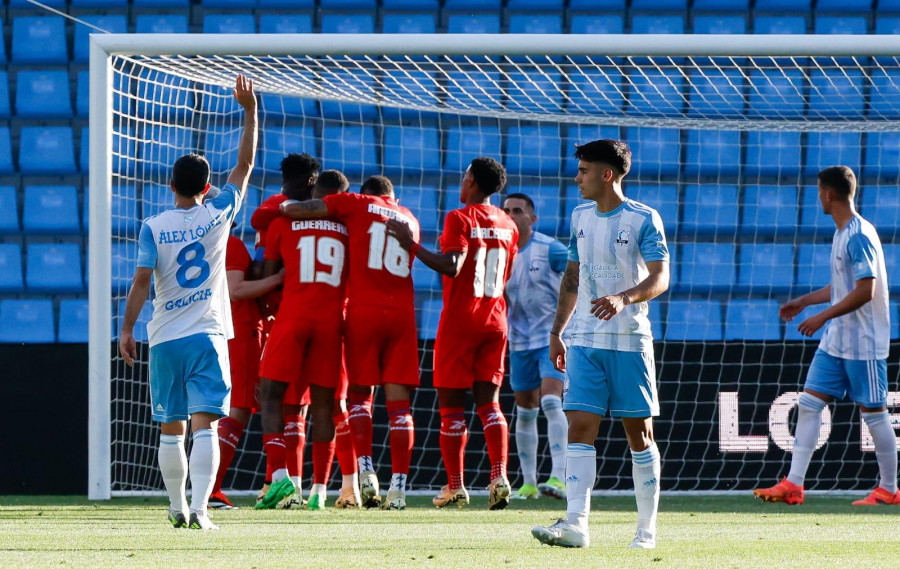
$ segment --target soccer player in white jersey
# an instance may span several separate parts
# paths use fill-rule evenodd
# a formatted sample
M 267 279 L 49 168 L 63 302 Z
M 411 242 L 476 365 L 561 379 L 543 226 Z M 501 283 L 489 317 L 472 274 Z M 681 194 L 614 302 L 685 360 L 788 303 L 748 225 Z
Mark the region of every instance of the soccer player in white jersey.
M 132 366 L 137 355 L 133 328 L 151 286 L 151 274 L 155 281 L 154 315 L 148 325 L 151 404 L 153 420 L 162 424 L 158 460 L 170 504 L 168 518 L 175 528 L 218 529 L 207 516 L 207 506 L 219 463 L 219 452 L 216 422 L 229 412 L 231 388 L 227 341 L 233 337 L 225 258 L 230 229 L 243 200 L 255 157 L 257 142 L 257 104 L 251 81 L 239 74 L 233 94 L 245 112 L 244 128 L 239 147 L 237 163 L 219 194 L 204 203 L 203 199 L 209 188 L 209 165 L 201 155 L 191 154 L 179 158 L 174 165 L 170 185 L 175 197 L 175 207 L 145 220 L 140 230 L 137 267 L 127 301 L 120 338 L 120 352 L 126 363 Z M 191 422 L 192 446 L 189 464 L 185 451 L 184 438 L 189 417 Z M 189 511 L 185 487 L 188 471 L 191 479 L 192 497 Z
M 831 215 L 837 228 L 832 241 L 830 285 L 790 301 L 780 307 L 779 316 L 789 322 L 808 306 L 829 303 L 828 307 L 799 324 L 798 329 L 804 336 L 812 336 L 823 326 L 827 326 L 808 371 L 804 389 L 800 396 L 794 446 L 789 475 L 773 487 L 754 490 L 754 496 L 769 502 L 784 502 L 795 505 L 804 502 L 804 478 L 819 437 L 823 409 L 833 400 L 847 397 L 857 404 L 873 439 L 880 477 L 879 486 L 866 497 L 852 503 L 859 506 L 872 506 L 880 504 L 900 505 L 900 494 L 897 487 L 897 453 L 896 440 L 887 409 L 887 379 L 886 360 L 889 349 L 890 328 L 887 279 L 883 250 L 875 228 L 855 211 L 854 200 L 857 184 L 853 171 L 845 166 L 833 166 L 818 172 L 818 194 L 824 213 Z
M 652 417 L 659 414 L 652 339 L 647 302 L 666 291 L 669 283 L 669 255 L 660 217 L 654 209 L 624 197 L 621 183 L 631 167 L 631 152 L 623 141 L 599 140 L 575 147 L 579 170 L 575 179 L 583 198 L 597 203 L 578 205 L 572 213 L 568 261 L 562 281 L 556 318 L 550 333 L 550 357 L 557 369 L 568 372 L 568 389 L 563 402 L 569 422 L 566 475 L 567 517 L 548 527 L 534 527 L 531 534 L 544 544 L 586 548 L 589 544 L 588 520 L 591 493 L 596 477 L 596 449 L 594 445 L 602 418 L 607 414 L 621 419 L 631 451 L 638 516 L 637 531 L 630 548 L 654 549 L 660 482 L 660 454 L 653 436 Z M 568 352 L 561 335 L 575 312 Z
M 562 397 L 565 375 L 554 368 L 550 360 L 548 340 L 558 301 L 560 284 L 567 261 L 567 251 L 564 245 L 554 238 L 532 229 L 536 219 L 533 199 L 522 193 L 509 193 L 502 207 L 519 228 L 518 252 L 506 290 L 509 303 L 510 380 L 516 403 L 515 441 L 524 483 L 514 495 L 513 499 L 536 499 L 542 494 L 560 499 L 565 498 L 565 459 L 568 424 L 562 408 Z M 537 477 L 538 428 L 537 418 L 540 408 L 544 411 L 547 422 L 547 434 L 552 464 L 550 477 L 538 486 Z

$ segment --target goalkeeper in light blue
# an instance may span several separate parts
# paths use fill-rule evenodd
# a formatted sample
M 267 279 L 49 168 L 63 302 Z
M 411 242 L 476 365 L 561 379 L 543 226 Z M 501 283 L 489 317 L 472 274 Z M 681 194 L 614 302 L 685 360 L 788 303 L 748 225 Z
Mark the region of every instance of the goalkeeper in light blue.
M 660 217 L 654 209 L 624 197 L 622 182 L 631 167 L 631 151 L 623 141 L 599 140 L 575 147 L 579 171 L 575 179 L 583 198 L 595 202 L 577 206 L 572 212 L 568 262 L 562 280 L 556 317 L 550 333 L 550 358 L 556 368 L 567 372 L 568 384 L 563 406 L 569 421 L 566 475 L 567 517 L 548 527 L 534 527 L 531 534 L 544 544 L 568 547 L 588 547 L 589 541 L 588 521 L 591 492 L 596 479 L 596 441 L 603 416 L 621 419 L 631 451 L 638 516 L 637 532 L 629 548 L 655 549 L 657 516 L 660 487 L 660 453 L 653 437 L 652 417 L 659 414 L 653 346 L 647 303 L 667 290 L 669 283 L 669 254 Z M 561 336 L 574 314 L 568 350 Z

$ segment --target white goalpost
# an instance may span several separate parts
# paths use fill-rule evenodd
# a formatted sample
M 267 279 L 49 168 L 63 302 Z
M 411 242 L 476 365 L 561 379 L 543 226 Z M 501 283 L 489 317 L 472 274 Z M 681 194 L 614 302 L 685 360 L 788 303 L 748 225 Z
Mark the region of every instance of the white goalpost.
M 238 72 L 251 76 L 260 97 L 260 149 L 237 233 L 252 247 L 249 212 L 280 188 L 279 162 L 289 152 L 306 152 L 320 159 L 324 168 L 344 170 L 354 189 L 368 176 L 382 173 L 393 179 L 400 201 L 419 217 L 425 243 L 434 246 L 446 212 L 457 207 L 459 177 L 471 159 L 482 154 L 502 160 L 509 174 L 508 192 L 525 192 L 536 201 L 537 230 L 568 241 L 568 212 L 581 201 L 575 183 L 574 143 L 600 138 L 620 138 L 633 147 L 635 164 L 625 183 L 626 195 L 657 208 L 664 222 L 672 256 L 672 290 L 651 303 L 662 413 L 655 428 L 663 457 L 663 490 L 682 492 L 744 491 L 775 479 L 789 464 L 796 400 L 818 340 L 805 340 L 776 317 L 780 301 L 828 284 L 828 248 L 835 227 L 815 202 L 816 171 L 839 162 L 855 169 L 862 184 L 857 204 L 882 234 L 892 289 L 900 288 L 900 95 L 900 38 L 892 36 L 672 35 L 251 35 L 93 34 L 90 49 L 89 422 L 89 499 L 162 492 L 156 464 L 158 429 L 150 422 L 146 342 L 133 369 L 118 357 L 117 335 L 136 256 L 137 231 L 143 218 L 173 205 L 167 186 L 171 163 L 185 152 L 206 154 L 217 186 L 234 164 L 242 117 L 228 90 Z M 417 262 L 414 268 L 422 382 L 412 401 L 417 436 L 409 482 L 412 490 L 436 490 L 445 482 L 438 446 L 439 419 L 431 379 L 431 350 L 441 303 L 439 278 Z M 857 491 L 872 487 L 877 471 L 868 432 L 852 405 L 840 402 L 824 414 L 821 444 L 810 467 L 807 485 L 812 491 Z M 600 431 L 597 490 L 616 493 L 631 488 L 631 470 L 622 427 L 607 421 Z M 224 488 L 245 491 L 261 487 L 264 468 L 256 423 L 250 423 Z M 487 461 L 479 421 L 473 420 L 467 456 L 467 486 L 486 486 Z M 382 480 L 390 467 L 384 416 L 375 415 L 375 453 Z M 889 402 L 894 429 L 900 427 L 900 392 L 892 391 Z M 900 339 L 897 306 L 892 304 L 892 357 Z M 505 386 L 501 405 L 514 424 L 512 394 Z M 893 356 L 888 366 L 890 387 L 897 390 L 898 367 Z M 510 477 L 518 484 L 514 441 L 510 441 Z M 549 451 L 539 468 L 549 470 Z

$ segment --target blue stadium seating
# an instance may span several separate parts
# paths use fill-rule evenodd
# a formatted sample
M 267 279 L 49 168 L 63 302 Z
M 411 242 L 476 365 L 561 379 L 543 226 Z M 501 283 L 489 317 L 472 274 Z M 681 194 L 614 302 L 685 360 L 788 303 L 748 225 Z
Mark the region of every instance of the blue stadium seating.
M 561 11 L 560 14 L 547 14 L 539 13 L 535 14 L 523 13 L 515 13 L 509 17 L 509 33 L 551 34 L 561 34 L 563 26 Z
M 873 0 L 816 0 L 816 12 L 839 12 L 843 13 L 854 12 L 866 12 L 872 9 Z M 887 9 L 893 0 L 878 0 L 879 11 Z
M 577 168 L 578 160 L 574 157 L 575 145 L 584 143 L 600 139 L 613 139 L 615 140 L 620 138 L 619 127 L 582 124 L 575 124 L 568 127 L 563 143 L 563 148 L 562 153 L 565 158 L 564 172 L 565 176 L 574 177 L 577 173 Z
M 637 182 L 629 184 L 626 190 L 626 196 L 654 208 L 659 214 L 662 220 L 667 239 L 673 241 L 677 233 L 679 218 L 679 194 L 678 187 L 674 185 L 663 185 Z
M 831 244 L 815 243 L 804 243 L 797 246 L 796 285 L 800 293 L 807 291 L 820 289 L 830 283 L 831 275 Z
M 12 174 L 15 170 L 13 163 L 12 152 L 12 145 L 11 141 L 10 130 L 8 126 L 0 126 L 0 174 Z
M 900 103 L 898 103 L 896 95 L 897 89 L 900 84 L 900 72 L 895 70 L 885 71 L 876 69 L 871 72 L 871 86 L 869 98 L 869 116 L 876 117 L 882 117 L 894 119 L 900 118 Z M 900 33 L 900 27 L 897 32 Z
M 722 12 L 728 11 L 741 12 L 748 12 L 749 8 L 750 0 L 694 0 L 692 6 L 695 12 L 709 11 Z
M 556 185 L 550 186 L 536 186 L 528 185 L 515 187 L 508 190 L 508 194 L 514 191 L 526 194 L 534 201 L 537 220 L 534 226 L 534 230 L 552 236 L 568 233 L 568 223 L 563 224 L 567 226 L 560 232 L 561 219 L 559 211 L 560 204 L 559 189 Z
M 681 158 L 680 132 L 676 129 L 648 127 L 628 127 L 626 131 L 626 138 L 633 153 L 632 170 L 637 176 L 647 176 L 655 178 L 662 176 L 676 176 L 680 168 Z
M 900 33 L 900 18 L 896 15 L 882 15 L 882 11 L 880 9 L 875 20 L 875 34 L 894 35 Z
M 747 185 L 744 192 L 741 227 L 741 234 L 753 236 L 766 236 L 777 235 L 784 238 L 790 238 L 796 231 L 799 214 L 799 192 L 797 187 L 793 186 L 759 185 Z
M 884 180 L 895 179 L 900 175 L 900 133 L 894 132 L 871 132 L 866 135 L 865 162 L 863 174 L 866 179 L 880 179 Z M 892 223 L 896 223 L 898 218 L 894 218 Z
M 858 34 L 862 35 L 867 33 L 868 24 L 865 16 L 856 16 L 842 15 L 840 16 L 818 16 L 815 21 L 814 30 L 816 34 Z
M 258 5 L 260 9 L 278 8 L 285 9 L 283 8 L 300 9 L 313 9 L 315 6 L 315 0 L 258 0 Z
M 251 10 L 256 8 L 257 4 L 256 0 L 202 0 L 201 3 L 204 9 L 240 9 Z
M 156 215 L 165 210 L 174 207 L 174 195 L 171 189 L 168 185 L 145 184 L 142 188 L 141 203 L 142 208 L 141 213 L 142 219 Z
M 104 15 L 85 15 L 79 16 L 79 19 L 111 33 L 128 33 L 128 24 L 127 17 L 123 14 L 106 14 Z M 84 25 L 76 25 L 74 28 L 74 38 L 73 61 L 77 63 L 86 63 L 89 59 L 89 35 L 93 33 L 103 33 Z
M 412 276 L 415 290 L 420 291 L 436 291 L 441 290 L 441 279 L 439 273 L 428 267 L 420 260 L 416 259 L 413 264 L 412 269 Z
M 756 0 L 754 8 L 758 12 L 809 12 L 812 0 Z
M 128 0 L 71 0 L 71 6 L 74 8 L 102 8 L 125 9 L 128 5 Z
M 212 172 L 223 173 L 231 170 L 236 163 L 242 132 L 241 128 L 236 126 L 224 126 L 214 125 L 207 130 L 204 148 L 204 153 L 209 163 Z M 165 163 L 169 168 L 176 158 L 190 150 L 188 149 L 176 150 L 172 159 Z
M 665 339 L 680 341 L 719 341 L 723 340 L 722 325 L 722 308 L 720 302 L 716 300 L 671 300 L 668 305 L 668 311 L 665 326 Z
M 477 14 L 450 14 L 448 21 L 448 33 L 483 34 L 500 33 L 500 19 L 499 14 L 491 13 L 479 13 Z M 486 4 L 479 1 L 478 4 Z M 444 9 L 450 10 L 449 6 Z
M 683 34 L 685 26 L 683 16 L 670 14 L 642 14 L 633 16 L 632 21 L 631 32 L 635 34 Z M 633 5 L 632 10 L 638 9 Z
M 385 10 L 408 10 L 429 11 L 438 12 L 440 3 L 439 0 L 382 0 L 382 8 Z
M 47 70 L 45 71 L 20 71 L 17 76 L 16 107 L 16 117 L 21 118 L 38 118 L 42 119 L 61 118 L 71 118 L 73 114 L 70 98 L 69 79 L 66 71 L 58 70 Z
M 260 33 L 312 33 L 313 29 L 311 14 L 290 14 L 268 13 L 260 13 L 259 23 Z
M 147 324 L 152 317 L 153 311 L 153 305 L 151 301 L 147 301 L 143 306 L 133 329 L 133 336 L 137 342 L 148 342 Z M 121 325 L 121 322 L 125 312 L 126 300 L 119 300 L 118 309 L 115 325 L 116 327 L 115 338 L 118 334 L 118 329 Z
M 171 7 L 186 8 L 190 5 L 190 0 L 131 0 L 135 8 L 144 7 L 151 8 L 166 8 Z
M 741 146 L 740 141 L 741 133 L 737 131 L 715 130 L 688 130 L 687 135 L 687 151 L 683 171 L 686 176 L 736 177 L 739 173 L 741 160 Z
M 569 186 L 564 188 L 564 200 L 562 216 L 562 221 L 560 229 L 560 236 L 567 239 L 571 236 L 571 227 L 570 222 L 572 212 L 577 206 L 588 203 L 596 203 L 590 202 L 581 198 L 578 188 L 574 186 Z
M 261 193 L 259 189 L 255 187 L 248 187 L 242 206 L 235 220 L 238 226 L 248 231 L 252 232 L 251 225 L 251 219 L 253 214 L 261 203 Z
M 806 82 L 802 72 L 795 70 L 766 70 L 757 69 L 752 72 L 750 78 L 749 115 L 767 117 L 798 118 L 802 116 L 804 108 L 804 94 L 807 89 Z
M 774 15 L 772 16 L 757 16 L 754 20 L 754 27 L 753 32 L 756 34 L 805 34 L 807 30 L 807 23 L 805 17 L 800 15 Z M 773 0 L 778 2 L 781 0 Z
M 400 13 L 398 14 L 385 14 L 382 21 L 382 28 L 384 33 L 435 33 L 436 29 L 436 22 L 435 13 L 418 13 L 412 14 Z
M 742 15 L 720 14 L 701 14 L 695 16 L 693 22 L 693 33 L 698 34 L 742 34 L 746 33 L 747 27 L 747 19 Z
M 22 268 L 22 251 L 19 243 L 0 243 L 0 292 L 5 293 L 15 293 L 24 291 L 24 282 Z
M 228 33 L 251 34 L 256 32 L 256 25 L 254 16 L 251 14 L 206 14 L 203 19 L 203 33 L 217 34 Z
M 505 165 L 508 172 L 513 175 L 558 176 L 561 168 L 560 148 L 561 144 L 558 125 L 543 126 L 513 126 L 507 131 Z
M 425 105 L 431 105 L 440 104 L 438 81 L 435 74 L 429 72 L 416 70 L 404 71 L 403 76 L 382 77 L 382 85 L 386 93 L 393 93 L 414 104 Z M 383 106 L 381 109 L 382 117 L 387 120 L 408 120 L 412 122 L 418 122 L 425 118 L 437 119 L 437 113 L 402 108 Z
M 111 287 L 113 294 L 120 295 L 126 293 L 132 282 L 136 268 L 137 254 L 137 245 L 136 241 L 124 241 L 114 240 L 111 246 Z
M 440 172 L 441 166 L 441 151 L 438 128 L 431 126 L 385 126 L 383 130 L 384 137 L 382 146 L 384 171 L 390 173 L 408 173 L 415 174 L 423 172 Z
M 780 340 L 782 335 L 778 313 L 779 305 L 777 301 L 771 300 L 732 300 L 727 304 L 725 322 L 725 340 L 762 341 L 769 341 Z
M 807 134 L 807 149 L 805 175 L 814 176 L 822 169 L 837 164 L 846 165 L 858 173 L 861 162 L 861 133 L 847 132 L 812 132 Z
M 795 179 L 801 169 L 801 136 L 800 132 L 776 131 L 750 131 L 747 136 L 744 170 L 745 175 L 749 177 L 779 177 L 783 179 Z
M 8 119 L 11 115 L 11 108 L 9 90 L 9 80 L 7 72 L 4 70 L 0 70 L 0 119 Z
M 685 243 L 680 246 L 680 256 L 677 265 L 679 273 L 677 280 L 677 289 L 682 292 L 704 295 L 711 291 L 727 291 L 734 285 L 736 273 L 735 262 L 735 248 L 734 244 L 718 243 Z
M 569 0 L 569 9 L 572 11 L 578 11 L 617 12 L 624 12 L 626 7 L 626 0 Z
M 135 113 L 142 118 L 155 118 L 159 123 L 173 124 L 177 122 L 190 123 L 190 118 L 195 106 L 194 84 L 183 78 L 164 74 L 151 69 L 139 72 L 138 79 L 132 79 L 131 83 L 135 86 L 133 94 L 136 98 L 135 107 Z
M 682 231 L 687 234 L 704 234 L 715 235 L 725 238 L 735 235 L 738 225 L 738 216 L 739 198 L 738 187 L 734 185 L 689 185 L 685 189 Z
M 188 18 L 186 14 L 138 14 L 135 19 L 135 31 L 138 33 L 187 33 L 189 28 L 188 23 Z
M 444 168 L 449 173 L 464 172 L 474 157 L 481 156 L 495 157 L 499 159 L 501 155 L 501 139 L 499 126 L 469 126 L 451 127 L 446 134 Z
M 64 299 L 60 301 L 58 325 L 58 342 L 63 343 L 87 343 L 89 340 L 89 324 L 88 299 Z
M 72 129 L 67 126 L 26 126 L 21 129 L 20 142 L 19 169 L 22 174 L 46 175 L 61 174 L 72 174 L 76 172 L 75 156 Z M 0 169 L 2 169 L 2 160 L 0 160 Z
M 12 62 L 18 64 L 67 64 L 69 60 L 68 56 L 64 18 L 60 16 L 19 16 L 12 19 Z
M 597 70 L 584 69 L 570 75 L 569 79 L 567 108 L 569 113 L 579 115 L 595 115 L 601 113 L 618 114 L 623 109 L 624 99 L 622 82 L 623 78 L 621 74 L 612 70 L 601 71 Z
M 29 292 L 48 293 L 78 293 L 83 291 L 82 265 L 80 245 L 73 243 L 50 244 L 46 243 L 32 243 L 27 246 L 26 279 L 26 285 Z
M 26 300 L 17 300 L 7 299 L 0 301 L 0 343 L 54 343 L 56 339 L 54 325 L 52 301 L 48 299 Z
M 864 110 L 863 77 L 861 72 L 853 69 L 844 69 L 837 71 L 826 71 L 814 70 L 811 74 L 811 83 L 808 116 L 813 119 L 822 118 L 838 118 L 849 119 L 862 118 Z
M 825 331 L 825 325 L 810 337 L 803 336 L 798 330 L 798 326 L 808 318 L 822 311 L 828 305 L 814 305 L 807 307 L 803 310 L 789 322 L 785 322 L 785 327 L 784 340 L 789 341 L 820 341 Z
M 217 85 L 205 85 L 200 96 L 201 109 L 203 112 L 212 114 L 225 119 L 240 121 L 243 115 L 243 109 L 236 101 L 233 96 L 231 88 Z M 262 94 L 260 97 L 260 107 L 265 110 L 265 102 L 270 94 Z
M 801 200 L 801 221 L 799 229 L 800 233 L 806 235 L 812 234 L 817 238 L 831 238 L 836 230 L 835 225 L 832 219 L 829 215 L 823 213 L 822 206 L 818 197 L 818 190 L 816 185 L 804 187 Z
M 441 311 L 443 307 L 443 303 L 441 299 L 429 299 L 424 301 L 419 312 L 420 320 L 418 334 L 419 338 L 425 340 L 433 340 L 436 336 L 437 328 Z
M 663 320 L 661 310 L 661 302 L 656 301 L 648 303 L 648 307 L 649 311 L 648 316 L 651 326 L 651 333 L 654 339 L 659 340 L 663 339 Z
M 576 34 L 587 34 L 600 35 L 621 34 L 624 30 L 624 20 L 622 16 L 618 14 L 605 14 L 601 15 L 593 14 L 575 14 L 571 17 L 570 26 L 571 33 Z M 624 0 L 621 2 L 624 6 Z
M 5 234 L 14 234 L 20 231 L 18 208 L 17 192 L 15 187 L 10 185 L 2 185 L 0 188 L 0 235 Z
M 317 141 L 312 126 L 305 126 L 301 127 L 284 127 L 280 129 L 266 130 L 264 134 L 262 154 L 262 166 L 264 171 L 270 174 L 274 174 L 280 171 L 280 164 L 286 155 L 292 152 L 300 153 L 305 152 L 313 156 L 318 156 Z
M 632 0 L 630 8 L 634 11 L 672 11 L 687 12 L 688 0 Z
M 900 237 L 898 227 L 898 220 L 900 220 L 900 194 L 895 185 L 878 186 L 874 185 L 868 185 L 863 188 L 861 214 L 874 225 L 883 241 L 893 241 Z
M 439 191 L 434 185 L 417 185 L 415 186 L 401 186 L 395 187 L 395 194 L 401 205 L 409 209 L 417 219 L 422 233 L 437 233 L 442 222 L 441 210 L 439 206 Z M 453 202 L 457 201 L 452 197 L 448 197 L 449 201 Z
M 77 76 L 75 112 L 78 117 L 83 117 L 88 115 L 90 102 L 89 91 L 89 70 L 83 70 L 78 72 Z
M 76 234 L 81 232 L 78 216 L 78 202 L 77 191 L 74 186 L 62 185 L 25 186 L 24 194 L 23 223 L 24 232 L 30 234 Z
M 449 100 L 455 101 L 457 105 L 463 105 L 468 108 L 481 109 L 500 109 L 503 105 L 503 94 L 499 87 L 501 80 L 499 72 L 482 72 L 472 75 L 464 71 L 448 72 L 446 88 Z
M 325 126 L 323 130 L 322 162 L 330 168 L 339 169 L 349 176 L 371 175 L 381 172 L 376 157 L 376 144 L 374 128 L 370 126 Z
M 378 0 L 319 0 L 319 4 L 322 9 L 351 10 L 371 10 L 373 11 L 377 8 Z
M 900 244 L 884 244 L 883 249 L 887 273 L 887 279 L 891 293 L 896 294 L 900 289 Z
M 509 95 L 507 106 L 508 110 L 527 112 L 559 112 L 563 106 L 562 81 L 560 74 L 547 71 L 542 73 L 530 72 L 509 72 L 509 81 L 507 88 Z
M 340 33 L 345 34 L 350 33 L 354 34 L 361 33 L 373 33 L 375 30 L 374 17 L 370 14 L 340 14 L 325 14 L 322 16 L 321 29 L 322 33 Z
M 739 72 L 721 71 L 714 69 L 706 69 L 692 72 L 688 97 L 689 99 L 688 116 L 717 118 L 724 117 L 732 118 L 743 117 L 745 110 L 745 95 L 746 87 L 743 75 Z
M 684 105 L 683 89 L 684 85 L 684 78 L 680 73 L 668 70 L 646 69 L 641 69 L 640 72 L 635 71 L 630 76 L 631 88 L 629 98 L 629 114 L 640 116 L 678 116 L 682 114 Z
M 360 122 L 366 119 L 373 119 L 378 117 L 378 110 L 376 106 L 369 104 L 345 103 L 323 100 L 320 105 L 323 118 L 336 119 L 348 122 Z M 344 72 L 338 71 L 333 74 L 336 84 L 348 94 L 364 97 L 371 97 L 376 88 L 374 77 L 365 73 Z
M 141 218 L 139 214 L 139 206 L 140 202 L 135 185 L 119 186 L 114 190 L 115 194 L 111 203 L 111 230 L 113 235 L 124 237 L 136 237 L 140 227 Z M 90 208 L 89 189 L 85 188 L 83 204 L 82 224 L 85 233 L 89 232 L 89 216 Z
M 762 294 L 770 294 L 774 292 L 784 292 L 790 289 L 794 281 L 794 249 L 791 244 L 783 243 L 757 243 L 753 244 L 745 243 L 740 247 L 739 265 L 737 286 L 743 289 L 748 289 L 752 292 Z

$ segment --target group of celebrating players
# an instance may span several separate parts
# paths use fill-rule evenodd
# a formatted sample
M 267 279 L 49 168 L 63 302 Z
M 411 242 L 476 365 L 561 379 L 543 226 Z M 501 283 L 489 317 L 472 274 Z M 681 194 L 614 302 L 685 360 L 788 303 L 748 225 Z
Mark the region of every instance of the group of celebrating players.
M 411 263 L 416 258 L 443 276 L 443 308 L 435 340 L 433 381 L 440 409 L 440 449 L 448 481 L 432 502 L 438 507 L 469 504 L 463 469 L 468 432 L 464 398 L 470 390 L 483 427 L 491 467 L 488 508 L 499 511 L 513 498 L 535 498 L 541 493 L 568 500 L 566 518 L 531 532 L 541 543 L 570 547 L 589 546 L 588 517 L 598 458 L 594 444 L 603 416 L 621 418 L 631 452 L 639 523 L 631 548 L 654 549 L 660 484 L 660 452 L 653 437 L 652 418 L 660 413 L 647 302 L 668 290 L 669 255 L 660 217 L 654 209 L 624 197 L 621 184 L 631 165 L 631 153 L 624 141 L 600 140 L 577 146 L 578 186 L 586 203 L 573 210 L 569 246 L 533 231 L 534 203 L 524 194 L 508 193 L 502 210 L 489 202 L 507 184 L 503 165 L 489 157 L 473 158 L 462 179 L 459 197 L 464 206 L 447 214 L 437 252 L 419 245 L 419 222 L 396 199 L 389 178 L 372 175 L 355 194 L 341 171 L 325 170 L 308 154 L 291 154 L 282 161 L 283 192 L 270 198 L 252 215 L 263 263 L 259 269 L 240 240 L 229 234 L 252 172 L 257 138 L 256 101 L 251 81 L 238 75 L 234 95 L 246 112 L 237 165 L 221 190 L 210 192 L 208 163 L 198 154 L 185 155 L 174 164 L 171 184 L 176 207 L 144 221 L 139 238 L 139 257 L 120 336 L 120 351 L 129 365 L 137 354 L 132 329 L 155 276 L 154 315 L 149 325 L 151 405 L 161 428 L 159 463 L 170 502 L 169 521 L 176 527 L 215 529 L 206 506 L 230 507 L 220 485 L 252 411 L 261 411 L 268 484 L 255 505 L 258 509 L 302 506 L 301 482 L 307 406 L 313 422 L 313 484 L 305 506 L 321 510 L 335 454 L 343 477 L 337 508 L 374 507 L 403 511 L 414 440 L 410 394 L 420 383 Z M 814 362 L 801 404 L 796 447 L 814 441 L 824 401 L 849 393 L 861 406 L 876 445 L 882 484 L 863 502 L 900 504 L 896 483 L 896 451 L 877 450 L 894 439 L 885 408 L 886 384 L 887 292 L 883 257 L 876 233 L 851 207 L 856 178 L 837 167 L 819 173 L 820 200 L 839 226 L 836 242 L 848 252 L 843 282 L 785 304 L 780 315 L 788 321 L 807 305 L 831 301 L 834 305 L 799 326 L 808 336 L 834 317 Z M 514 496 L 507 477 L 508 425 L 498 402 L 508 341 L 517 412 L 515 439 L 525 482 Z M 383 500 L 372 457 L 372 406 L 375 386 L 383 387 L 390 426 L 391 480 Z M 536 485 L 537 415 L 540 407 L 546 412 L 553 470 L 549 481 Z M 811 447 L 788 476 L 797 480 L 756 493 L 769 501 L 803 502 L 802 481 Z M 189 461 L 183 444 L 189 417 L 193 435 Z M 860 320 L 862 329 L 845 347 L 844 337 Z M 184 491 L 188 472 L 193 490 L 189 508 Z M 837 320 L 850 312 L 857 321 Z M 562 402 L 564 373 L 569 387 Z M 841 362 L 866 361 L 855 368 Z

